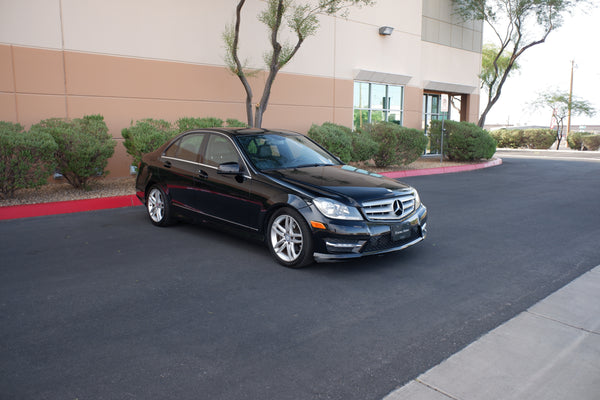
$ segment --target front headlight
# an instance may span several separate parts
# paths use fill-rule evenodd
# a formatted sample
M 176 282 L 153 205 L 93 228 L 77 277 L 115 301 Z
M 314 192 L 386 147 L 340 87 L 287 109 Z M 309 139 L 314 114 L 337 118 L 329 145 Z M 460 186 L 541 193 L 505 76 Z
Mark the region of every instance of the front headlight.
M 417 190 L 414 190 L 415 204 L 415 209 L 417 209 L 421 204 L 420 196 L 419 195 Z
M 361 215 L 358 210 L 354 207 L 348 206 L 334 200 L 326 198 L 317 198 L 313 200 L 313 201 L 318 210 L 325 216 L 329 218 L 335 219 L 350 220 L 361 220 L 363 219 Z

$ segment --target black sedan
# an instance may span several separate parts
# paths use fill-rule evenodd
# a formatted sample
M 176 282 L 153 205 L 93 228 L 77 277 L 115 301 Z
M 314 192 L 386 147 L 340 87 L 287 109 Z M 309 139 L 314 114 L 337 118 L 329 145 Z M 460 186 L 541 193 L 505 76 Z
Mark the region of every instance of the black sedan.
M 415 189 L 391 179 L 346 165 L 306 136 L 294 132 L 253 129 L 218 129 L 195 130 L 183 133 L 168 142 L 155 151 L 144 156 L 139 166 L 136 184 L 136 194 L 145 205 L 152 223 L 158 226 L 166 226 L 179 219 L 218 222 L 253 232 L 264 239 L 275 260 L 287 267 L 302 267 L 314 262 L 340 260 L 400 250 L 422 241 L 426 235 L 427 211 Z

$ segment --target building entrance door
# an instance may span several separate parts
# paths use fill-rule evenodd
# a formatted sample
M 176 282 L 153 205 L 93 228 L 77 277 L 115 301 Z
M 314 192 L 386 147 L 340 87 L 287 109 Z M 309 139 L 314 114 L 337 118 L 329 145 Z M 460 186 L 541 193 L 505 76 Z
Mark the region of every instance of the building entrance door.
M 430 127 L 430 122 L 432 121 L 454 119 L 453 117 L 456 116 L 456 120 L 460 120 L 461 110 L 461 96 L 454 96 L 448 93 L 424 93 L 423 98 L 423 115 L 422 128 L 428 137 L 430 137 L 428 131 Z M 427 149 L 427 153 L 435 154 L 439 154 L 439 146 L 432 146 L 428 145 Z

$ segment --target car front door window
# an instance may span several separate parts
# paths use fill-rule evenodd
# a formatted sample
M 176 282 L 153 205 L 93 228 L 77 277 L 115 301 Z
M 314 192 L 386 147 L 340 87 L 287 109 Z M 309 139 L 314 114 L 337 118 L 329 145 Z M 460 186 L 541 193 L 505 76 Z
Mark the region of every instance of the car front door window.
M 238 154 L 232 142 L 227 137 L 219 135 L 212 135 L 209 139 L 204 162 L 208 165 L 215 167 L 217 167 L 221 164 L 234 162 L 239 163 L 240 162 Z

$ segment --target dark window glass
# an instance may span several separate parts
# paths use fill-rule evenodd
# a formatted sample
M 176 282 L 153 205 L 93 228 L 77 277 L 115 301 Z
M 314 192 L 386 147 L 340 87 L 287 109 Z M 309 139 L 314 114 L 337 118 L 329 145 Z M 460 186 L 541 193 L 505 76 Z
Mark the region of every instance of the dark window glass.
M 262 169 L 274 169 L 297 168 L 328 165 L 340 165 L 339 161 L 306 137 L 301 135 L 270 134 L 241 136 L 237 137 L 242 149 L 257 168 Z
M 199 155 L 201 147 L 205 134 L 190 134 L 183 137 L 180 141 L 178 150 L 175 157 L 188 161 L 197 162 L 199 159 Z
M 179 149 L 179 145 L 181 141 L 181 139 L 171 145 L 165 152 L 165 156 L 175 158 L 178 150 Z
M 209 165 L 215 166 L 215 167 L 221 164 L 233 162 L 240 163 L 238 154 L 232 142 L 227 137 L 214 134 L 209 137 L 205 158 L 204 162 Z

